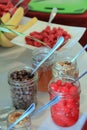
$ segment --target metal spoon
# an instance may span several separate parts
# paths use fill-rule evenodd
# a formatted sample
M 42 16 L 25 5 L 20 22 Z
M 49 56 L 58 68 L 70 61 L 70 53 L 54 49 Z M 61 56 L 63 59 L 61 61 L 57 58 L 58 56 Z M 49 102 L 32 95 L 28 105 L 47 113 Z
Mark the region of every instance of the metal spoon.
M 15 5 L 14 7 L 9 10 L 10 13 L 19 5 L 25 0 L 19 0 Z
M 35 108 L 35 104 L 33 102 L 24 113 L 12 124 L 6 129 L 9 130 L 10 130 L 22 120 L 32 112 L 33 112 Z
M 28 37 L 33 40 L 42 44 L 48 48 L 50 49 L 50 45 L 49 47 L 48 44 L 34 37 L 30 35 Z
M 56 15 L 57 13 L 57 8 L 55 6 L 52 10 L 52 11 L 49 18 L 48 24 L 50 24 Z
M 87 69 L 86 71 L 81 74 L 81 75 L 72 82 L 72 84 L 79 80 L 81 78 L 86 74 L 87 74 Z
M 19 0 L 15 5 L 14 7 L 16 7 L 21 4 L 24 0 Z
M 87 47 L 87 43 L 76 55 L 71 61 L 72 62 L 74 62 L 82 53 Z
M 31 116 L 34 116 L 38 114 L 49 107 L 50 107 L 55 104 L 60 100 L 60 97 L 58 95 L 56 96 L 51 100 L 47 103 L 41 107 L 33 113 L 32 114 Z
M 64 38 L 62 37 L 60 37 L 57 41 L 53 48 L 51 49 L 50 50 L 48 54 L 36 67 L 32 72 L 31 75 L 33 75 L 44 62 L 54 53 L 54 51 L 62 45 L 64 41 Z
M 74 46 L 77 42 L 75 39 L 70 39 L 69 42 L 69 44 L 66 44 L 66 48 L 70 48 Z

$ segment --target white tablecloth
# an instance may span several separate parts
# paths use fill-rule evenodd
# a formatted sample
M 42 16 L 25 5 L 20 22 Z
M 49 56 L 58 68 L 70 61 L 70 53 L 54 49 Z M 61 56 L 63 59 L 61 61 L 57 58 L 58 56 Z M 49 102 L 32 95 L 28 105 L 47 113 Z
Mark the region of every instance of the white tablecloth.
M 21 62 L 23 63 L 31 66 L 32 59 L 31 58 L 31 52 L 32 54 L 31 50 L 21 47 L 17 46 L 16 46 L 15 47 L 6 49 L 0 47 L 0 109 L 6 106 L 10 106 L 12 103 L 9 87 L 7 79 L 7 76 L 8 72 L 11 68 L 12 67 L 16 66 L 16 65 L 21 63 Z M 86 102 L 87 98 L 87 75 L 84 76 L 84 77 L 80 79 L 81 89 L 81 114 L 83 114 L 87 113 L 87 100 Z M 37 117 L 32 119 L 32 129 L 35 130 L 44 130 L 44 128 L 42 127 L 41 127 L 44 122 L 46 123 L 44 124 L 47 125 L 48 125 L 46 122 L 44 121 L 48 120 L 49 116 L 49 109 L 47 109 L 38 116 Z M 80 73 L 81 73 L 86 70 L 87 70 L 87 54 L 85 51 L 78 59 L 78 64 Z M 48 93 L 43 93 L 39 92 L 38 95 L 38 103 L 39 101 L 38 105 L 40 106 L 48 101 Z M 81 45 L 78 43 L 76 43 L 73 48 L 69 51 L 67 55 L 73 55 L 73 56 L 81 49 Z M 51 126 L 49 124 L 49 128 L 49 130 L 51 130 Z M 46 126 L 44 127 L 46 128 L 48 128 L 48 126 L 46 127 Z M 76 130 L 78 130 L 77 128 Z

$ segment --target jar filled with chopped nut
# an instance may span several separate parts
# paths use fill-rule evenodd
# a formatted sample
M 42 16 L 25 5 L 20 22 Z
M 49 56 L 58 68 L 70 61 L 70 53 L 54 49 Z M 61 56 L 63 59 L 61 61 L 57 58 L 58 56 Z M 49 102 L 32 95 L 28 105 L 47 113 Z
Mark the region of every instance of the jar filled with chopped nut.
M 12 130 L 30 130 L 31 128 L 31 120 L 30 116 L 28 116 L 22 120 L 17 124 L 16 123 L 15 127 L 12 128 Z M 7 127 L 8 127 L 12 124 L 23 114 L 24 110 L 20 109 L 21 110 L 16 110 L 10 113 L 9 114 L 7 118 Z
M 53 76 L 56 77 L 57 77 L 61 74 L 64 74 L 71 77 L 76 78 L 78 77 L 79 73 L 78 64 L 77 66 L 77 62 L 76 59 L 73 63 L 72 61 L 71 63 L 72 57 L 62 57 L 58 60 L 57 60 L 53 66 L 53 70 L 52 68 L 53 72 Z

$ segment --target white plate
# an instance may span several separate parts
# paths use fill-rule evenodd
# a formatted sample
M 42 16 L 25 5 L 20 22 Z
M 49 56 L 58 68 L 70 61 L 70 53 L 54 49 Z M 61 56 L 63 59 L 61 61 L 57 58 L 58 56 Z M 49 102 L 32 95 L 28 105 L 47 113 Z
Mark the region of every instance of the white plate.
M 68 26 L 57 24 L 52 24 L 54 23 L 50 24 L 50 25 L 53 29 L 53 27 L 61 27 L 70 34 L 72 38 L 71 39 L 70 41 L 68 41 L 66 45 L 70 44 L 68 43 L 72 40 L 74 40 L 76 44 L 77 40 L 78 42 L 79 40 L 82 36 L 84 33 L 86 29 L 87 28 L 78 27 Z M 30 32 L 37 31 L 39 32 L 46 28 L 46 26 L 49 24 L 46 22 L 38 20 L 31 28 L 28 29 L 24 32 L 27 36 Z M 36 48 L 38 48 L 30 45 L 27 45 L 25 42 L 25 38 L 20 36 L 18 36 L 12 40 L 13 43 L 17 45 L 22 46 L 26 48 L 32 49 L 32 50 Z M 31 18 L 28 19 L 27 17 L 27 20 L 25 16 L 22 21 L 22 23 L 23 23 L 30 19 Z

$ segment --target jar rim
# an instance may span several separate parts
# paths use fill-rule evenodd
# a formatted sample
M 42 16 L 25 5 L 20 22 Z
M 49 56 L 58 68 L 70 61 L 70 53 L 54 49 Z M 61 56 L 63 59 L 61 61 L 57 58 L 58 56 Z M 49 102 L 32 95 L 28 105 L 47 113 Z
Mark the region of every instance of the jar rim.
M 74 78 L 72 77 L 70 77 L 66 75 L 67 76 L 63 75 L 61 75 L 61 76 L 58 77 L 60 78 L 55 77 L 57 78 L 54 77 L 49 83 L 48 88 L 48 92 L 54 94 L 55 95 L 59 95 L 61 97 L 70 96 L 71 94 L 70 92 L 70 94 L 59 92 L 57 92 L 51 88 L 50 89 L 50 85 L 51 83 L 57 81 L 55 80 L 59 80 L 62 79 L 62 76 L 63 76 L 63 79 L 65 78 L 66 79 L 71 81 L 72 83 L 74 81 Z M 81 92 L 80 87 L 80 83 L 81 82 L 77 81 L 76 82 L 72 84 L 76 85 L 78 88 L 78 94 L 82 93 Z M 75 96 L 77 94 L 72 94 L 72 96 Z M 63 81 L 64 84 L 64 80 Z
M 51 94 L 53 94 L 55 96 L 59 96 L 61 98 L 66 98 L 64 97 L 70 98 L 71 95 L 72 97 L 75 96 L 75 98 L 77 94 L 71 94 L 59 92 L 54 92 L 54 90 L 50 89 L 48 89 L 48 93 Z M 81 91 L 80 89 L 78 92 L 78 96 L 81 92 Z
M 17 111 L 17 109 L 13 111 L 8 114 L 7 119 L 8 126 L 14 122 L 15 120 L 14 119 L 18 118 L 23 114 L 25 110 L 23 109 L 18 109 Z M 30 122 L 31 125 L 31 117 L 29 116 L 25 118 L 27 119 L 23 121 L 25 122 L 22 121 L 21 123 L 23 124 L 17 124 L 19 125 L 15 126 L 16 129 L 20 128 L 24 128 L 26 125 L 26 123 Z M 11 116 L 15 117 L 13 118 L 9 117 Z M 9 119 L 9 118 L 13 119 L 13 121 Z M 19 114 L 19 115 L 18 116 L 18 114 Z
M 45 56 L 46 55 L 49 53 L 50 49 L 46 47 L 40 47 L 42 48 L 38 48 L 34 50 L 33 50 L 32 54 L 32 58 L 34 62 L 36 61 L 37 63 L 41 61 Z M 44 64 L 52 64 L 55 60 L 55 53 L 49 57 L 45 62 Z M 42 55 L 42 57 L 39 56 Z M 38 59 L 36 59 L 36 58 L 37 58 Z
M 55 67 L 59 66 L 60 64 L 60 67 L 62 62 L 62 64 L 65 63 L 66 65 L 70 65 L 68 64 L 69 62 L 70 64 L 71 65 L 75 65 L 76 68 L 77 66 L 77 60 L 75 60 L 72 62 L 71 63 L 72 57 L 64 57 L 63 59 L 55 62 Z
M 10 76 L 13 72 L 18 71 L 25 70 L 29 72 L 32 72 L 30 71 L 34 69 L 33 68 L 29 66 L 25 65 L 20 65 L 22 66 L 18 66 L 11 69 L 10 70 L 8 73 L 8 82 L 9 84 L 14 83 L 15 85 L 15 83 L 19 85 L 20 83 L 25 84 L 29 83 L 27 82 L 32 83 L 33 81 L 37 81 L 38 79 L 38 73 L 36 71 L 33 77 L 29 79 L 25 79 L 22 81 L 16 80 L 11 78 L 11 76 Z

